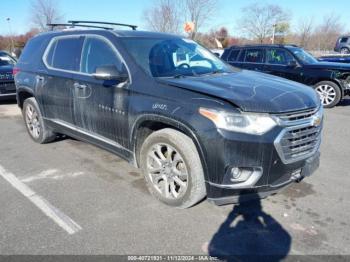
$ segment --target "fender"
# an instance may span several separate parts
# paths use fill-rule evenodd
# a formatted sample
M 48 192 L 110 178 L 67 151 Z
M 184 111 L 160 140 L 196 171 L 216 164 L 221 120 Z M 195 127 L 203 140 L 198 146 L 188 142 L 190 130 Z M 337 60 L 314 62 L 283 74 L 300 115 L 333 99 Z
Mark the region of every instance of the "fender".
M 203 169 L 205 178 L 205 180 L 208 180 L 208 170 L 206 160 L 205 162 L 204 152 L 195 132 L 191 127 L 184 123 L 178 120 L 168 117 L 164 115 L 148 113 L 149 114 L 144 114 L 138 117 L 134 123 L 131 128 L 130 144 L 133 151 L 135 155 L 135 161 L 136 159 L 136 151 L 137 131 L 144 121 L 149 121 L 161 123 L 168 125 L 180 130 L 184 133 L 191 138 L 195 145 L 199 154 Z
M 22 101 L 20 99 L 19 94 L 23 92 L 30 94 L 33 97 L 35 97 L 33 89 L 27 86 L 18 86 L 16 89 L 16 95 L 17 103 L 19 107 L 22 107 L 21 103 Z

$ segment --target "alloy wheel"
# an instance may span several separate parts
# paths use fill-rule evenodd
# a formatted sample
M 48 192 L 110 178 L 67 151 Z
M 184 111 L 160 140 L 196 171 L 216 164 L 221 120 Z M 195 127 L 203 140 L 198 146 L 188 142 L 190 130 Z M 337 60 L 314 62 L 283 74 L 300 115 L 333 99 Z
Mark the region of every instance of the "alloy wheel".
M 147 175 L 153 186 L 162 196 L 168 199 L 178 199 L 182 197 L 186 192 L 188 185 L 188 169 L 184 160 L 180 153 L 173 147 L 167 144 L 161 143 L 157 143 L 152 146 L 149 151 L 147 155 Z
M 350 53 L 348 48 L 342 48 L 340 52 L 342 54 L 349 54 Z
M 325 84 L 324 85 L 320 85 L 316 87 L 316 91 L 317 91 L 320 97 L 322 104 L 325 106 L 329 105 L 335 101 L 336 97 L 336 93 L 335 88 L 329 85 Z
M 30 133 L 35 139 L 39 138 L 39 137 L 41 133 L 41 127 L 38 114 L 35 109 L 32 105 L 28 104 L 26 108 L 26 113 L 25 118 L 26 120 L 26 124 Z

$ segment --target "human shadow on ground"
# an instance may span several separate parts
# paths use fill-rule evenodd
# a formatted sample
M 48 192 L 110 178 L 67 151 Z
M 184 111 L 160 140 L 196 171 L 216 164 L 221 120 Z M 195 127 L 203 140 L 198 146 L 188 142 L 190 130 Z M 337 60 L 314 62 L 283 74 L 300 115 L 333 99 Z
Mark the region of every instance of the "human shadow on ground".
M 263 211 L 260 200 L 257 195 L 256 198 L 233 207 L 227 218 L 215 234 L 209 243 L 208 250 L 209 255 L 225 261 L 280 261 L 289 254 L 292 239 L 289 233 L 270 215 Z

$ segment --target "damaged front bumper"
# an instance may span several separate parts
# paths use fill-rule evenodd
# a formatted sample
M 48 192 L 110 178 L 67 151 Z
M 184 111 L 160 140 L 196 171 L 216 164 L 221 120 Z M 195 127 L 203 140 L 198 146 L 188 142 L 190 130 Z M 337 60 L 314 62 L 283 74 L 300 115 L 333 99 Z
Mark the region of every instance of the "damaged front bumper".
M 288 120 L 279 126 L 262 136 L 257 136 L 218 130 L 218 135 L 210 140 L 206 143 L 207 159 L 209 174 L 206 184 L 208 200 L 213 202 L 218 205 L 236 203 L 255 198 L 263 198 L 276 192 L 294 182 L 299 182 L 306 177 L 314 173 L 319 166 L 320 160 L 320 154 L 319 149 L 321 141 L 322 125 L 322 107 L 319 111 L 307 112 L 306 119 L 299 115 L 288 116 L 291 120 L 300 117 L 302 119 L 292 122 Z
M 286 187 L 295 182 L 298 183 L 302 181 L 306 177 L 310 176 L 318 169 L 320 162 L 320 152 L 318 151 L 315 156 L 311 157 L 305 161 L 305 165 L 298 172 L 292 172 L 287 175 L 289 178 L 285 179 L 282 183 L 259 186 L 255 186 L 255 184 L 245 185 L 245 187 L 238 188 L 235 186 L 229 186 L 223 187 L 219 185 L 210 184 L 211 192 L 216 191 L 226 196 L 222 197 L 208 197 L 208 201 L 212 202 L 217 205 L 235 204 L 255 199 L 261 199 L 277 193 L 282 189 Z

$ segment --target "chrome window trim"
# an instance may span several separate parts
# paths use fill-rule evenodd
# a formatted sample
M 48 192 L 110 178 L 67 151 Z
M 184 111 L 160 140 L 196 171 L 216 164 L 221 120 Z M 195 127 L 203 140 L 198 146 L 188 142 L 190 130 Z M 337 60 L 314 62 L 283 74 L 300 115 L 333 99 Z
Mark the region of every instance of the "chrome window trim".
M 111 46 L 113 50 L 124 64 L 127 70 L 129 79 L 129 85 L 132 84 L 132 79 L 129 67 L 126 62 L 125 60 L 117 49 L 110 40 L 103 36 L 95 34 L 74 34 L 72 35 L 65 35 L 53 37 L 50 41 L 50 42 L 46 48 L 42 58 L 42 60 L 47 69 L 54 70 L 52 71 L 57 71 L 86 76 L 91 76 L 89 77 L 93 78 L 93 74 L 84 73 L 79 71 L 61 69 L 50 66 L 47 62 L 47 57 L 50 50 L 55 41 L 60 40 L 58 39 L 73 38 L 78 38 L 83 37 L 87 38 L 87 37 L 100 39 L 105 42 Z M 83 48 L 80 53 L 80 59 L 81 61 L 82 52 Z M 84 41 L 83 46 L 84 46 L 86 39 L 84 39 Z M 80 68 L 80 63 L 79 66 Z

